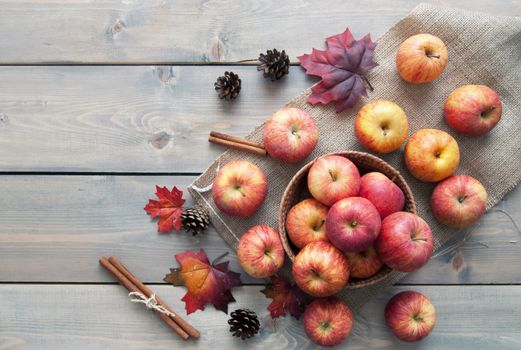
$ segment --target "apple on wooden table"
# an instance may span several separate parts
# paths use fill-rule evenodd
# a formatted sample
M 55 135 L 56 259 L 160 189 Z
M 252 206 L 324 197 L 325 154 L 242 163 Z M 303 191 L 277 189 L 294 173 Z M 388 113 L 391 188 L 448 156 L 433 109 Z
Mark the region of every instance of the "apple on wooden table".
M 428 336 L 435 326 L 436 320 L 436 311 L 433 304 L 427 297 L 420 293 L 415 291 L 404 291 L 395 295 L 387 304 L 385 310 L 385 318 L 386 322 L 396 336 L 400 339 L 407 342 L 413 342 L 418 341 Z
M 267 189 L 267 180 L 263 171 L 251 162 L 240 160 L 232 161 L 224 165 L 219 171 L 212 186 L 212 198 L 217 207 L 223 212 L 229 215 L 234 216 L 247 217 L 252 215 L 261 205 L 266 197 Z
M 451 128 L 460 133 L 469 136 L 480 136 L 485 134 L 494 128 L 501 119 L 502 111 L 502 105 L 498 94 L 492 89 L 483 85 L 465 85 L 454 90 L 448 97 L 444 106 L 444 111 L 445 119 Z
M 331 347 L 339 344 L 347 338 L 351 332 L 354 321 L 353 314 L 345 302 L 335 297 L 330 297 L 315 300 L 306 307 L 303 320 L 304 324 L 304 329 L 307 335 L 315 344 L 326 347 Z

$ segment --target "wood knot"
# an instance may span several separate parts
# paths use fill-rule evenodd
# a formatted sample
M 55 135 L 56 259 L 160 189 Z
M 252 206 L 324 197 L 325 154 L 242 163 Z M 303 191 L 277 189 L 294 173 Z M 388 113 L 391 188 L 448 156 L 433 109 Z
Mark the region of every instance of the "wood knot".
M 4 123 L 8 121 L 8 116 L 5 114 L 0 112 L 0 123 Z
M 168 85 L 175 85 L 177 80 L 177 79 L 172 66 L 158 66 L 154 68 L 154 74 L 164 83 Z
M 163 148 L 169 143 L 172 138 L 172 136 L 168 134 L 168 133 L 164 131 L 160 131 L 160 132 L 155 133 L 149 138 L 149 142 L 153 145 L 152 146 L 158 149 L 162 149 Z
M 464 256 L 462 251 L 460 250 L 459 249 L 452 259 L 452 265 L 453 269 L 457 272 L 459 272 L 464 269 L 465 261 Z
M 125 27 L 125 23 L 119 19 L 116 19 L 114 23 L 110 26 L 108 30 L 108 34 L 112 37 L 118 36 L 117 35 L 121 32 L 122 32 Z
M 211 39 L 210 43 L 209 52 L 209 60 L 212 61 L 219 62 L 223 60 L 225 56 L 226 51 L 226 47 L 224 43 L 219 37 L 216 36 Z

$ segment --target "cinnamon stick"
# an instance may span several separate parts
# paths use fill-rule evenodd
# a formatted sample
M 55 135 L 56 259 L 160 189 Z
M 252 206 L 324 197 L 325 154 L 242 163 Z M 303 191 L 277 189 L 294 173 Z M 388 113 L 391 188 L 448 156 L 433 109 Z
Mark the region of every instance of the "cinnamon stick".
M 99 261 L 100 264 L 113 274 L 113 275 L 125 288 L 131 292 L 141 292 L 136 285 L 135 285 L 117 269 L 114 265 L 109 262 L 106 258 L 102 257 Z M 156 314 L 171 328 L 180 336 L 185 340 L 189 338 L 189 334 L 182 329 L 177 323 L 168 316 L 156 310 Z
M 118 258 L 114 256 L 112 256 L 107 259 L 113 265 L 128 279 L 148 298 L 154 293 L 139 280 L 136 276 L 132 274 Z M 169 316 L 187 333 L 192 337 L 197 338 L 200 336 L 200 333 L 190 324 L 176 313 L 158 296 L 156 296 L 156 300 L 158 304 L 162 306 L 174 315 Z
M 211 130 L 210 135 L 211 136 L 225 140 L 243 144 L 248 145 L 259 148 L 264 149 L 263 145 L 240 137 L 224 134 L 216 131 L 212 131 Z
M 264 147 L 260 144 L 238 137 L 233 136 L 219 133 L 214 131 L 213 130 L 210 134 L 208 141 L 212 143 L 223 145 L 227 147 L 259 155 L 266 156 L 267 152 Z

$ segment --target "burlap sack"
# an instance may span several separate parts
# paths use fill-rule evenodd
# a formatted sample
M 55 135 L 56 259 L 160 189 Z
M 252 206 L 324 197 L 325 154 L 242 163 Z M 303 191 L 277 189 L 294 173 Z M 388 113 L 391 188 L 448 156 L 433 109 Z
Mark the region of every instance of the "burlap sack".
M 521 18 L 492 16 L 484 14 L 421 4 L 379 39 L 374 59 L 380 64 L 367 75 L 374 88 L 374 92 L 369 92 L 369 100 L 388 99 L 397 102 L 408 115 L 411 133 L 421 128 L 435 128 L 448 131 L 456 138 L 460 148 L 461 162 L 458 173 L 471 175 L 482 182 L 489 194 L 488 209 L 499 202 L 505 194 L 514 188 L 521 178 Z M 316 157 L 332 151 L 347 150 L 362 150 L 354 135 L 353 121 L 357 111 L 366 100 L 361 101 L 358 106 L 337 115 L 333 104 L 313 106 L 305 102 L 311 90 L 307 89 L 286 104 L 306 110 L 315 118 L 319 129 L 319 142 L 315 150 L 307 159 L 296 165 L 282 164 L 268 157 L 264 158 L 232 150 L 224 153 L 188 188 L 195 201 L 209 208 L 213 225 L 227 243 L 235 249 L 241 235 L 248 229 L 258 223 L 277 227 L 277 214 L 282 193 L 294 173 L 304 164 Z M 254 163 L 264 170 L 268 179 L 268 195 L 261 209 L 249 218 L 237 218 L 224 215 L 215 207 L 209 190 L 219 166 L 236 159 L 244 159 Z M 499 92 L 503 105 L 503 119 L 489 135 L 476 138 L 460 136 L 450 130 L 443 119 L 443 104 L 450 91 L 464 84 L 484 84 Z M 415 85 L 404 82 L 396 71 L 395 56 L 399 45 L 408 37 L 419 33 L 430 33 L 441 38 L 448 47 L 449 59 L 446 69 L 441 78 L 430 84 Z M 404 165 L 402 151 L 381 157 L 399 170 L 411 186 L 417 203 L 419 214 L 428 222 L 434 233 L 436 251 L 457 232 L 438 223 L 429 211 L 429 200 L 433 185 L 420 182 L 410 176 Z M 344 291 L 340 294 L 355 311 L 378 292 L 403 278 L 405 274 L 393 272 L 385 281 L 362 289 Z M 261 142 L 263 129 L 262 124 L 247 137 L 253 140 Z M 283 106 L 273 106 L 274 111 Z

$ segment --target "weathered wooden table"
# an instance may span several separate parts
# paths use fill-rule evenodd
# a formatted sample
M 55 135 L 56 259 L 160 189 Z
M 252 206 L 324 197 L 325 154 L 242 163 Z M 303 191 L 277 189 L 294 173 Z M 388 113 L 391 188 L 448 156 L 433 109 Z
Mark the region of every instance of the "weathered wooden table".
M 271 322 L 266 312 L 267 300 L 260 292 L 262 281 L 243 278 L 247 285 L 233 290 L 237 303 L 232 308 L 247 306 L 256 310 L 266 323 L 261 335 L 246 343 L 231 337 L 227 328 L 228 316 L 209 307 L 186 318 L 203 332 L 200 341 L 184 342 L 151 313 L 128 301 L 124 290 L 97 263 L 99 256 L 115 254 L 177 310 L 183 311 L 184 305 L 180 300 L 186 289 L 164 285 L 161 278 L 175 265 L 174 253 L 204 247 L 211 258 L 230 250 L 212 228 L 208 233 L 194 237 L 184 233 L 161 236 L 142 208 L 153 195 L 155 184 L 184 188 L 223 150 L 207 144 L 207 133 L 212 129 L 242 136 L 312 82 L 297 65 L 291 68 L 290 75 L 276 84 L 264 79 L 254 66 L 238 65 L 232 62 L 253 57 L 270 48 L 286 49 L 291 58 L 322 46 L 324 38 L 350 27 L 357 37 L 369 31 L 376 39 L 417 4 L 416 0 L 382 1 L 298 1 L 207 1 L 109 0 L 93 2 L 86 0 L 21 1 L 5 0 L 0 5 L 0 349 L 117 349 L 244 348 L 312 348 L 300 322 L 287 317 Z M 344 347 L 352 349 L 382 348 L 477 349 L 521 349 L 521 237 L 514 222 L 521 224 L 521 189 L 513 190 L 458 249 L 434 259 L 424 268 L 368 304 L 357 318 L 359 326 Z M 393 292 L 411 288 L 429 295 L 438 309 L 437 325 L 430 338 L 411 346 L 400 342 L 384 327 L 383 307 Z M 433 2 L 502 15 L 521 15 L 520 0 L 442 0 Z M 234 103 L 218 100 L 212 82 L 227 69 L 241 75 L 244 89 Z M 232 252 L 232 268 L 240 271 Z

